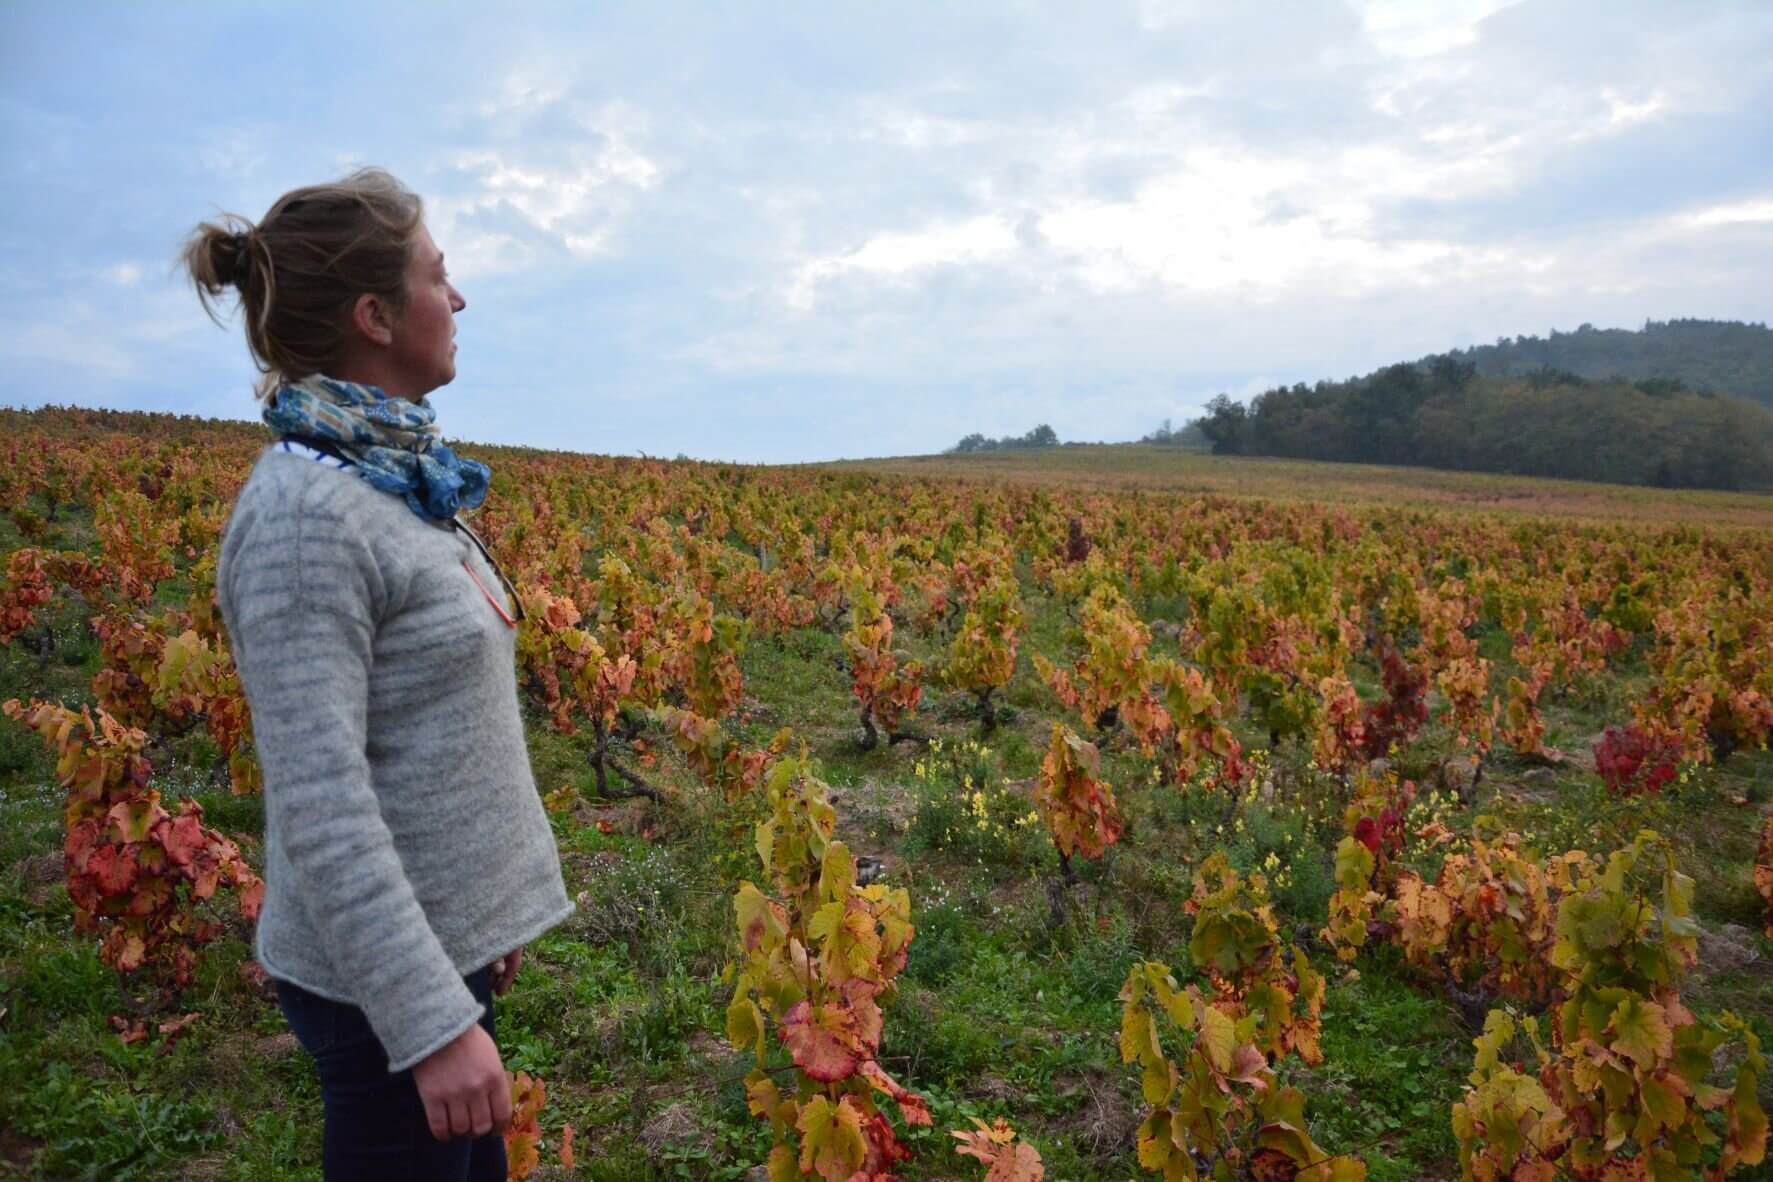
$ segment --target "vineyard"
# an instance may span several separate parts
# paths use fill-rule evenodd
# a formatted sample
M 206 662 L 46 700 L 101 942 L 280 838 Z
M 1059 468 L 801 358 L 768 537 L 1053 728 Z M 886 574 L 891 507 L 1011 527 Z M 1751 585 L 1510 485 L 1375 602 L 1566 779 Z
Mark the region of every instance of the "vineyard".
M 940 462 L 773 469 L 462 446 L 493 466 L 493 493 L 470 521 L 509 573 L 526 610 L 516 645 L 532 756 L 577 913 L 534 946 L 495 1013 L 519 1117 L 507 1137 L 514 1178 L 910 1179 L 1601 1180 L 1764 1177 L 1773 1016 L 1773 515 L 1764 499 L 1592 488 L 1193 457 L 1188 479 L 1090 472 L 1085 452 L 976 463 L 959 476 Z M 214 593 L 215 557 L 229 507 L 266 438 L 259 426 L 55 408 L 0 417 L 0 1178 L 319 1178 L 319 1091 L 249 951 L 262 885 L 262 775 Z

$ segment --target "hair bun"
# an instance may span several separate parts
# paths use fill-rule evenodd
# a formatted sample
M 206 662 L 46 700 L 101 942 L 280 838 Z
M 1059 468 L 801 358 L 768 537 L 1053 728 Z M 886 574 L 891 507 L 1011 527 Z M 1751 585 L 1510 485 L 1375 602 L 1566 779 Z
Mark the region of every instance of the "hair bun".
M 249 230 L 218 236 L 214 243 L 213 256 L 216 264 L 217 276 L 222 282 L 243 289 L 250 275 L 253 259 L 253 231 Z

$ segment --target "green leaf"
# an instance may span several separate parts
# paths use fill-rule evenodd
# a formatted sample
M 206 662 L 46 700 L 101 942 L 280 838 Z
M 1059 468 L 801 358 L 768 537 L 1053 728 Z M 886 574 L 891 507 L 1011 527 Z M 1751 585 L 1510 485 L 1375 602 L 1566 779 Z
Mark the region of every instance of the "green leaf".
M 1626 939 L 1635 927 L 1627 911 L 1635 911 L 1632 900 L 1622 895 L 1584 898 L 1578 910 L 1578 930 L 1583 945 L 1590 950 L 1600 950 L 1615 947 Z
M 775 823 L 773 819 L 767 819 L 758 823 L 756 828 L 755 847 L 766 876 L 772 872 Z
M 856 883 L 856 862 L 843 842 L 833 842 L 827 847 L 822 861 L 819 888 L 820 898 L 827 900 L 843 900 Z
M 1366 891 L 1375 869 L 1375 859 L 1368 847 L 1353 836 L 1343 838 L 1336 848 L 1335 874 L 1339 887 L 1346 891 Z
M 1670 1083 L 1678 1076 L 1666 1083 L 1664 1077 L 1647 1076 L 1640 1081 L 1640 1098 L 1644 1109 L 1661 1127 L 1674 1128 L 1685 1122 L 1687 1110 L 1685 1095 Z
M 1229 911 L 1209 919 L 1203 918 L 1197 922 L 1189 947 L 1190 955 L 1222 977 L 1231 977 L 1258 960 L 1273 942 L 1270 933 L 1253 914 Z
M 753 1000 L 748 996 L 735 996 L 727 1010 L 726 1030 L 729 1041 L 740 1050 L 755 1046 L 760 1067 L 763 1062 L 765 1051 L 765 1027 L 763 1015 Z
M 1499 1066 L 1501 1049 L 1513 1038 L 1515 1030 L 1514 1020 L 1505 1010 L 1493 1009 L 1487 1014 L 1482 1035 L 1474 1041 L 1477 1051 L 1471 1079 L 1474 1084 L 1480 1082 L 1480 1077 Z
M 1763 1162 L 1769 1129 L 1768 1120 L 1759 1101 L 1757 1086 L 1758 1073 L 1746 1064 L 1739 1068 L 1735 1091 L 1726 1113 L 1728 1135 L 1723 1165 L 1726 1170 L 1735 1162 L 1752 1165 Z
M 1123 1062 L 1130 1063 L 1137 1061 L 1149 1068 L 1163 1058 L 1150 1012 L 1141 1005 L 1129 1004 L 1123 1010 L 1120 1038 L 1120 1049 Z
M 742 881 L 734 898 L 735 915 L 743 946 L 747 952 L 769 951 L 781 943 L 788 933 L 787 914 L 783 908 L 765 895 L 750 881 Z
M 1211 1005 L 1202 1008 L 1200 1016 L 1200 1042 L 1214 1068 L 1222 1074 L 1231 1070 L 1236 1042 L 1234 1020 Z
M 1673 1038 L 1662 1007 L 1654 1002 L 1633 996 L 1621 1001 L 1613 1012 L 1607 1028 L 1612 1037 L 1611 1048 L 1629 1057 L 1646 1071 L 1673 1055 Z
M 818 907 L 808 922 L 806 931 L 813 941 L 820 941 L 828 939 L 842 927 L 845 911 L 845 903 L 841 900 L 832 900 Z
M 800 1165 L 802 1174 L 812 1173 L 830 1182 L 843 1182 L 858 1170 L 866 1156 L 866 1145 L 861 1128 L 861 1114 L 852 1096 L 844 1095 L 834 1107 L 825 1096 L 816 1096 L 803 1106 L 798 1126 L 802 1134 Z
M 1141 1074 L 1142 1092 L 1147 1103 L 1153 1105 L 1166 1105 L 1179 1081 L 1179 1074 L 1175 1066 L 1166 1059 L 1159 1059 L 1145 1065 Z
M 1150 1170 L 1162 1171 L 1167 1182 L 1194 1182 L 1198 1175 L 1191 1156 L 1179 1145 L 1184 1140 L 1178 1119 L 1169 1109 L 1159 1107 L 1149 1114 L 1139 1128 L 1137 1138 L 1137 1154 L 1140 1164 Z
M 1150 975 L 1151 987 L 1160 1004 L 1172 1021 L 1182 1028 L 1191 1028 L 1194 1024 L 1194 1006 L 1186 993 L 1177 987 L 1167 970 L 1155 965 Z
M 1652 1147 L 1645 1156 L 1649 1180 L 1653 1182 L 1684 1182 L 1692 1177 L 1692 1172 L 1681 1164 L 1672 1153 L 1662 1147 Z

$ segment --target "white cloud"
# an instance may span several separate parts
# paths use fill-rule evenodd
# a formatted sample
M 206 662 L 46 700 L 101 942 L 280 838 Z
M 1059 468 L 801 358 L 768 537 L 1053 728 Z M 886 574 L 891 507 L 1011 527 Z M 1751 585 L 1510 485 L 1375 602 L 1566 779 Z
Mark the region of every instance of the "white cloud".
M 1138 0 L 1137 7 L 1138 20 L 1142 28 L 1151 31 L 1158 31 L 1185 24 L 1197 19 L 1207 11 L 1211 0 Z
M 1511 5 L 1517 0 L 1354 0 L 1368 39 L 1383 53 L 1404 58 L 1430 57 L 1472 45 L 1477 41 L 1477 25 L 1485 18 Z
M 1166 83 L 1137 86 L 1122 101 L 1135 118 L 1145 122 L 1173 118 L 1187 103 L 1210 97 L 1218 92 L 1218 87 L 1210 82 L 1186 84 Z
M 1752 223 L 1773 223 L 1773 197 L 1714 206 L 1678 218 L 1680 224 L 1693 228 L 1705 228 Z
M 1643 98 L 1633 100 L 1608 87 L 1602 93 L 1602 98 L 1608 107 L 1609 125 L 1615 129 L 1633 125 L 1649 119 L 1664 111 L 1668 104 L 1666 97 L 1660 90 L 1653 91 Z
M 977 142 L 987 137 L 992 130 L 980 121 L 957 119 L 933 115 L 897 104 L 888 105 L 868 104 L 865 108 L 860 133 L 863 138 L 875 140 L 900 147 L 918 150 L 939 147 L 953 147 Z
M 1014 226 L 1004 217 L 985 215 L 957 223 L 932 225 L 912 232 L 885 232 L 874 235 L 854 251 L 817 258 L 800 264 L 787 289 L 788 305 L 804 311 L 815 306 L 819 285 L 847 272 L 900 278 L 911 273 L 949 264 L 972 264 L 1003 257 L 1018 246 Z
M 581 112 L 571 123 L 576 129 L 565 139 L 548 138 L 459 149 L 449 157 L 449 191 L 430 200 L 431 215 L 455 273 L 467 277 L 496 272 L 525 270 L 543 261 L 537 239 L 552 241 L 571 258 L 584 260 L 611 250 L 620 220 L 631 210 L 636 197 L 660 186 L 665 170 L 634 143 L 646 125 L 632 110 L 616 103 Z M 530 114 L 565 102 L 559 90 L 521 90 L 517 98 L 496 107 L 499 112 Z M 486 224 L 512 213 L 522 225 L 501 230 Z
M 1147 282 L 1198 292 L 1226 291 L 1267 298 L 1312 278 L 1341 290 L 1364 287 L 1386 279 L 1427 282 L 1429 264 L 1477 260 L 1475 253 L 1442 242 L 1382 241 L 1351 231 L 1352 227 L 1316 213 L 1276 217 L 1267 209 L 1268 199 L 1280 190 L 1235 186 L 1210 170 L 1193 169 L 1147 184 L 1131 200 L 1116 202 L 1076 202 L 1039 218 L 1040 233 L 1072 261 L 1089 286 L 1105 291 L 1124 290 Z M 1357 207 L 1345 210 L 1343 222 L 1359 222 Z
M 878 231 L 857 248 L 799 262 L 784 288 L 789 305 L 804 312 L 816 306 L 821 286 L 845 275 L 897 284 L 917 281 L 941 265 L 995 271 L 1007 282 L 1048 291 L 1068 275 L 1088 291 L 1117 292 L 1148 286 L 1195 292 L 1238 292 L 1266 299 L 1291 288 L 1323 282 L 1342 292 L 1388 282 L 1419 284 L 1520 265 L 1508 249 L 1385 235 L 1376 228 L 1376 203 L 1410 196 L 1446 200 L 1504 190 L 1510 182 L 1513 138 L 1485 142 L 1482 129 L 1461 129 L 1448 149 L 1377 142 L 1317 153 L 1267 154 L 1230 143 L 1171 149 L 1161 137 L 1115 140 L 1089 136 L 1071 122 L 1015 133 L 1044 159 L 1065 161 L 1041 184 L 1011 199 L 1007 187 L 983 183 L 967 187 L 986 208 L 969 219 L 936 223 L 912 232 Z M 1131 151 L 1137 143 L 1160 165 L 1122 198 L 1077 192 L 1073 178 L 1093 159 Z M 1080 152 L 1076 164 L 1067 159 L 1068 148 Z
M 133 287 L 139 283 L 143 273 L 140 264 L 125 260 L 104 269 L 104 276 L 107 281 L 118 287 Z

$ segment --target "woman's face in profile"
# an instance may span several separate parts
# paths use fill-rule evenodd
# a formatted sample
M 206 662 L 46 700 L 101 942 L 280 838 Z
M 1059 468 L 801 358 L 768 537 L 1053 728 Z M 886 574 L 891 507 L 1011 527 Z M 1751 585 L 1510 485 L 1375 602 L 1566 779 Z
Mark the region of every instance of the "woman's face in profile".
M 452 381 L 456 372 L 453 315 L 465 309 L 465 301 L 449 280 L 442 251 L 438 248 L 426 227 L 420 226 L 406 273 L 407 303 L 395 325 L 390 345 L 391 359 L 404 378 L 414 400 Z

